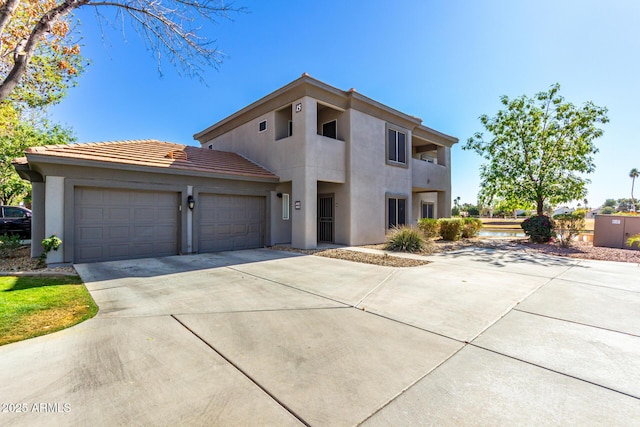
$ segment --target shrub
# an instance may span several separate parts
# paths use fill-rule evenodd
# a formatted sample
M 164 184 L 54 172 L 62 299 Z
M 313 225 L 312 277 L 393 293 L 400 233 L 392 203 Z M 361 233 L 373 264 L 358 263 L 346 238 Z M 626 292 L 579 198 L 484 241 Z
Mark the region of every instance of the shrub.
M 38 259 L 38 265 L 41 267 L 47 266 L 46 265 L 47 254 L 52 250 L 57 251 L 61 244 L 62 244 L 62 240 L 55 235 L 51 235 L 50 237 L 42 240 L 41 244 L 43 248 L 43 252 L 41 254 Z
M 553 217 L 555 225 L 555 230 L 560 240 L 560 244 L 565 247 L 570 246 L 573 239 L 575 237 L 585 228 L 585 212 L 582 210 L 578 210 L 572 213 L 562 214 L 556 215 Z
M 15 257 L 18 249 L 21 245 L 21 239 L 19 235 L 5 234 L 0 235 L 0 257 L 4 258 L 8 258 Z
M 476 237 L 482 227 L 482 221 L 477 218 L 463 218 L 462 221 L 462 229 L 461 234 L 462 238 L 469 238 Z
M 555 236 L 553 220 L 547 216 L 543 215 L 536 215 L 525 220 L 521 225 L 521 227 L 532 242 L 539 243 L 544 243 L 548 242 Z
M 437 219 L 429 218 L 423 218 L 418 221 L 418 229 L 423 233 L 426 238 L 431 239 L 439 237 L 439 225 Z
M 454 241 L 461 239 L 462 223 L 461 219 L 457 218 L 442 218 L 438 220 L 440 236 L 441 236 L 443 240 Z
M 425 246 L 425 240 L 419 229 L 405 226 L 394 230 L 387 238 L 385 245 L 385 250 L 408 252 L 421 252 Z

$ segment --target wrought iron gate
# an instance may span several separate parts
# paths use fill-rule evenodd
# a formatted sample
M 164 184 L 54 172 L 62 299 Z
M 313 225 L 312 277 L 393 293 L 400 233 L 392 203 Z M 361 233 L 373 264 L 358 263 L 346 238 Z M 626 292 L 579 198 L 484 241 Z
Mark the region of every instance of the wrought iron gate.
M 318 222 L 317 227 L 317 242 L 334 243 L 334 209 L 333 194 L 330 195 L 318 195 L 317 212 L 317 218 Z

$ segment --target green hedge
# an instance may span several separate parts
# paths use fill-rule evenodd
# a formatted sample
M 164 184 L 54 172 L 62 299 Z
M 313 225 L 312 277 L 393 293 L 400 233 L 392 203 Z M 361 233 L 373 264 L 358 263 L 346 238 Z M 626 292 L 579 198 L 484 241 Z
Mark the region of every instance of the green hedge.
M 451 241 L 455 241 L 459 240 L 462 236 L 462 222 L 460 218 L 442 218 L 438 220 L 439 226 L 439 231 L 440 235 L 443 240 Z
M 482 227 L 482 221 L 477 218 L 464 218 L 461 220 L 462 224 L 462 229 L 461 234 L 463 238 L 469 238 L 476 237 L 479 233 L 479 232 Z
M 425 237 L 429 239 L 433 239 L 439 237 L 439 223 L 437 219 L 429 218 L 421 218 L 418 222 L 418 229 L 423 233 Z

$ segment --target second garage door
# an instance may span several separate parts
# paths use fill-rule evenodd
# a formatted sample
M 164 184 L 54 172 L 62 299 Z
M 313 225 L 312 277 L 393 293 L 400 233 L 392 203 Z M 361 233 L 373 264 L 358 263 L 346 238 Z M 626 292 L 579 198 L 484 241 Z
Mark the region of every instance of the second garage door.
M 172 192 L 142 191 L 83 187 L 76 187 L 75 191 L 74 222 L 74 262 L 78 263 L 173 255 L 178 254 L 179 208 L 179 194 Z
M 253 196 L 225 195 L 213 194 L 200 194 L 197 209 L 201 212 L 199 221 L 198 238 L 199 252 L 210 252 L 230 250 L 258 248 L 264 246 L 265 216 L 265 197 Z

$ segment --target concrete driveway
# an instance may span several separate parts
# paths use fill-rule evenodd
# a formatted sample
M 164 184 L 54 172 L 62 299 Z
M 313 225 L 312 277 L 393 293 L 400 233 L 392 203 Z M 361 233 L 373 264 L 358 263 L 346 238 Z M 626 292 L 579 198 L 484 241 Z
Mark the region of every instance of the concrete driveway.
M 628 264 L 580 261 L 508 251 L 475 249 L 431 257 L 432 263 L 421 267 L 397 269 L 268 250 L 258 250 L 81 265 L 75 266 L 101 309 L 95 318 L 62 332 L 0 347 L 0 425 L 358 425 L 632 425 L 640 420 L 640 267 Z

